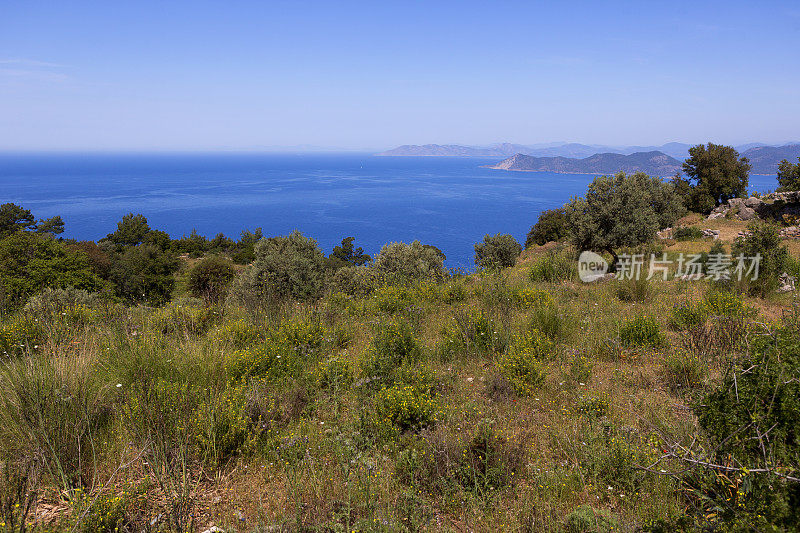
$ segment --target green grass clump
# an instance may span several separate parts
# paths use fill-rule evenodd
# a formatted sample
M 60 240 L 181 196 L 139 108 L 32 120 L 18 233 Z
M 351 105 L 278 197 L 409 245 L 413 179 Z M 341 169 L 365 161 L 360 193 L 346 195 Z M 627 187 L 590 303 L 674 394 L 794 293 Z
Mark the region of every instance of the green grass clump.
M 660 330 L 660 327 L 657 320 L 653 316 L 637 315 L 636 317 L 620 324 L 619 329 L 619 337 L 622 345 L 628 347 L 657 347 L 665 344 L 665 339 Z
M 566 248 L 554 251 L 549 251 L 535 259 L 529 271 L 529 280 L 534 283 L 541 282 L 557 282 L 574 280 L 577 276 L 577 262 L 572 252 Z

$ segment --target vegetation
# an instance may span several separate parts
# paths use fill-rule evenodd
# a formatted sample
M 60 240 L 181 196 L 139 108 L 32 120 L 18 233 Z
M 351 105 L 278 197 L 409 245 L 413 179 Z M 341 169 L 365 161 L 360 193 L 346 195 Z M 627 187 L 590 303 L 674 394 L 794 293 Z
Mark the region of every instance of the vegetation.
M 793 164 L 787 160 L 780 161 L 777 177 L 780 186 L 779 190 L 784 191 L 795 191 L 800 190 L 800 158 L 798 158 L 798 163 Z
M 655 239 L 656 232 L 673 224 L 684 212 L 684 208 L 672 185 L 638 172 L 630 176 L 620 173 L 613 177 L 602 176 L 597 178 L 590 184 L 585 197 L 575 198 L 566 205 L 566 214 L 571 230 L 571 240 L 577 249 L 608 253 L 613 257 L 612 269 L 618 259 L 617 251 L 624 247 L 635 247 L 649 242 Z
M 314 240 L 299 234 L 255 240 L 247 267 L 234 264 L 248 255 L 255 232 L 237 242 L 220 235 L 210 240 L 195 234 L 173 240 L 132 214 L 102 243 L 70 242 L 20 226 L 0 240 L 0 275 L 6 303 L 0 315 L 0 469 L 0 531 L 204 531 L 214 525 L 226 531 L 749 531 L 793 531 L 799 528 L 800 469 L 797 428 L 800 373 L 800 314 L 790 295 L 775 293 L 773 281 L 800 249 L 781 244 L 774 226 L 715 220 L 733 253 L 763 256 L 759 282 L 610 279 L 585 285 L 576 279 L 576 248 L 566 245 L 529 246 L 520 256 L 519 245 L 499 234 L 475 245 L 483 268 L 468 274 L 445 271 L 441 251 L 418 242 L 387 244 L 371 262 L 349 236 L 326 258 Z M 585 198 L 575 199 L 564 213 L 584 225 L 598 223 L 600 251 L 629 252 L 682 210 L 672 185 L 639 175 L 597 179 Z M 665 241 L 663 254 L 712 254 L 727 250 L 687 229 L 685 240 Z M 601 197 L 618 206 L 617 221 L 599 205 Z M 638 221 L 646 225 L 647 233 L 624 236 Z
M 567 218 L 565 208 L 546 210 L 541 213 L 537 221 L 527 235 L 525 243 L 525 249 L 535 245 L 543 245 L 549 242 L 558 242 L 565 241 L 569 234 L 569 224 Z
M 493 236 L 486 235 L 481 243 L 475 244 L 475 264 L 480 268 L 486 269 L 493 268 L 504 268 L 513 266 L 522 250 L 522 246 L 510 234 L 497 234 Z
M 683 163 L 683 170 L 691 182 L 692 188 L 680 187 L 689 194 L 687 205 L 691 210 L 702 213 L 707 213 L 717 206 L 732 198 L 743 196 L 746 192 L 747 186 L 749 181 L 748 177 L 751 167 L 747 158 L 740 158 L 738 152 L 732 147 L 708 143 L 708 146 L 700 145 L 689 148 L 690 157 Z

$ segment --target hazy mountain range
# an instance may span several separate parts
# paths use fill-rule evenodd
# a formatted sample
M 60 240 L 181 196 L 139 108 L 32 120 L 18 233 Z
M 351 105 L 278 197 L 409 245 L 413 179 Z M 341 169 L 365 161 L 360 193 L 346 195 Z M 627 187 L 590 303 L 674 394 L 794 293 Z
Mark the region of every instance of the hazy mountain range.
M 539 157 L 522 154 L 517 154 L 498 163 L 487 167 L 493 169 L 538 172 L 543 171 L 564 173 L 587 174 L 613 174 L 619 172 L 631 173 L 641 171 L 653 176 L 667 177 L 673 175 L 681 169 L 681 161 L 659 151 L 639 152 L 627 155 L 612 153 L 595 154 L 585 158 L 551 157 Z
M 488 146 L 442 145 L 435 144 L 421 145 L 405 145 L 377 154 L 381 156 L 450 156 L 473 157 L 501 157 L 510 158 L 491 167 L 516 170 L 585 173 L 611 173 L 621 171 L 642 171 L 659 175 L 671 175 L 680 170 L 681 163 L 688 155 L 691 144 L 673 142 L 658 146 L 631 146 L 619 147 L 573 143 L 555 143 L 532 145 L 501 143 Z M 743 156 L 748 157 L 752 165 L 752 173 L 769 175 L 777 172 L 778 163 L 785 158 L 795 163 L 800 154 L 800 143 L 772 146 L 761 143 L 750 143 L 734 147 Z M 667 158 L 662 160 L 658 154 Z M 632 156 L 627 158 L 617 156 Z

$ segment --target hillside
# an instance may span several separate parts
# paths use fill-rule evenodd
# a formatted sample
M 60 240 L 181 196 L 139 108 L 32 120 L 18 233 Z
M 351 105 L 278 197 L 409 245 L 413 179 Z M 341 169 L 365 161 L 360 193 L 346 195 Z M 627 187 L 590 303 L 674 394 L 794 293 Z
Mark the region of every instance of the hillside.
M 671 176 L 681 169 L 681 162 L 659 151 L 639 152 L 629 155 L 610 153 L 597 154 L 581 159 L 562 157 L 535 157 L 522 154 L 517 154 L 495 165 L 486 167 L 501 170 L 540 172 L 575 173 L 584 174 L 613 174 L 621 171 L 628 173 L 640 171 L 656 176 Z
M 765 146 L 752 148 L 747 150 L 742 153 L 743 156 L 748 158 L 752 166 L 751 173 L 755 174 L 772 175 L 777 173 L 779 162 L 785 159 L 795 163 L 800 155 L 800 144 L 790 144 L 778 147 L 770 146 Z
M 417 145 L 404 145 L 376 154 L 380 156 L 450 156 L 473 157 L 508 157 L 518 153 L 539 157 L 555 157 L 584 158 L 601 153 L 613 153 L 627 155 L 639 152 L 659 151 L 678 159 L 684 159 L 688 154 L 689 144 L 673 142 L 658 146 L 623 146 L 589 145 L 578 143 L 555 143 L 531 145 L 526 145 L 510 143 L 499 143 L 486 146 L 446 145 L 435 144 Z

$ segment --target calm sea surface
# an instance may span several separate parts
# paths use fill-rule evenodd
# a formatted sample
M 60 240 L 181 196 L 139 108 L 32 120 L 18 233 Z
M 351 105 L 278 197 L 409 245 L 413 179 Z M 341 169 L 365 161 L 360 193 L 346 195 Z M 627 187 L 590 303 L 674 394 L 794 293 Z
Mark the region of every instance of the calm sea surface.
M 307 155 L 235 154 L 0 154 L 0 203 L 13 202 L 32 210 L 37 217 L 62 216 L 66 223 L 65 237 L 96 240 L 115 230 L 116 222 L 127 212 L 144 213 L 153 228 L 164 230 L 175 238 L 195 230 L 211 238 L 220 231 L 235 239 L 242 230 L 261 227 L 267 236 L 285 234 L 296 229 L 316 239 L 327 254 L 343 237 L 354 236 L 357 244 L 373 255 L 385 242 L 418 240 L 439 247 L 447 256 L 446 266 L 472 268 L 473 244 L 487 234 L 510 233 L 522 242 L 541 210 L 558 207 L 575 195 L 582 195 L 594 175 L 510 172 L 481 168 L 497 159 L 436 157 L 375 157 L 368 154 Z M 751 176 L 751 189 L 775 189 L 775 177 Z

